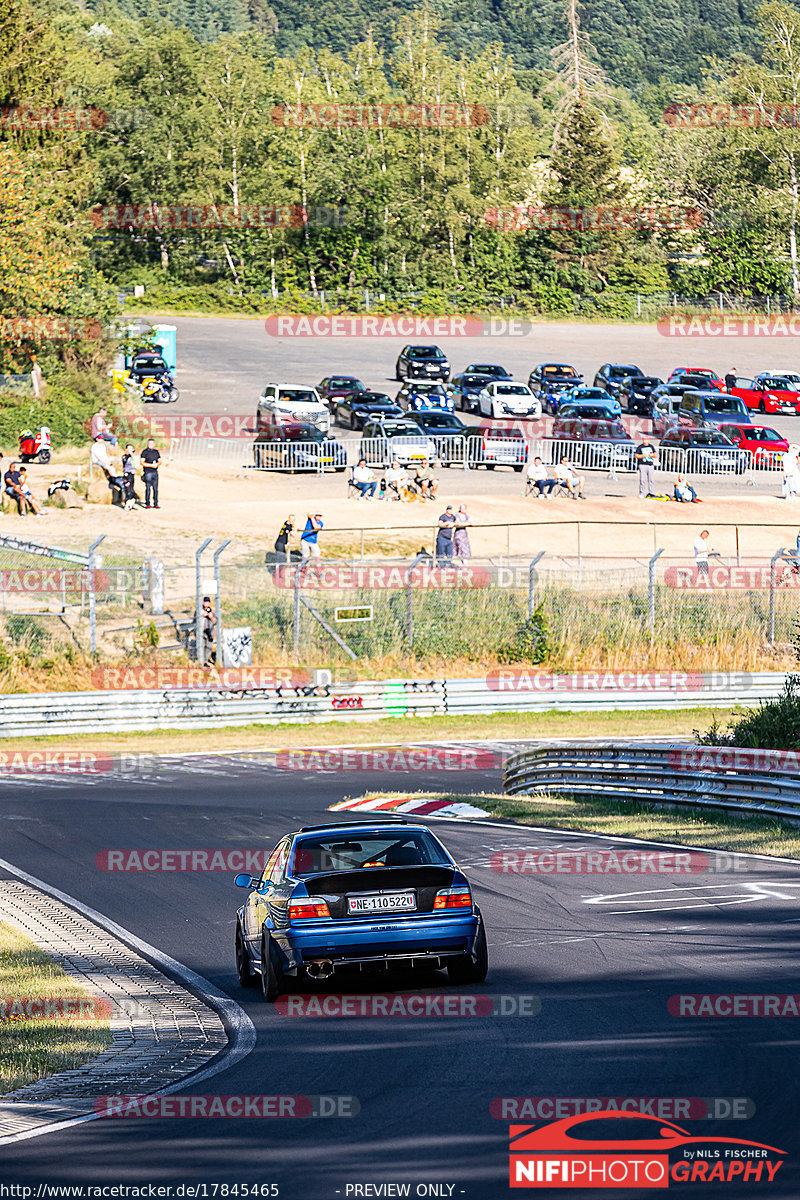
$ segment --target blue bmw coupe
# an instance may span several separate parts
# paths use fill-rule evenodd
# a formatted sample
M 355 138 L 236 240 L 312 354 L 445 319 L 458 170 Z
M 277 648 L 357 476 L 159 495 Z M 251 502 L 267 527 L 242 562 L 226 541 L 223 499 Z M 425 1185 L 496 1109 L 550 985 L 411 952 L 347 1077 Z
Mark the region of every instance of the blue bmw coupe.
M 270 1002 L 289 989 L 289 980 L 323 980 L 347 970 L 384 972 L 391 968 L 447 969 L 449 981 L 458 984 L 483 982 L 489 969 L 484 925 L 467 880 L 442 843 L 426 827 L 393 818 L 377 822 L 333 824 L 305 827 L 284 837 L 274 849 L 259 879 L 243 873 L 235 877 L 236 886 L 250 888 L 250 895 L 237 914 L 235 948 L 238 979 L 242 987 L 261 987 L 265 998 Z

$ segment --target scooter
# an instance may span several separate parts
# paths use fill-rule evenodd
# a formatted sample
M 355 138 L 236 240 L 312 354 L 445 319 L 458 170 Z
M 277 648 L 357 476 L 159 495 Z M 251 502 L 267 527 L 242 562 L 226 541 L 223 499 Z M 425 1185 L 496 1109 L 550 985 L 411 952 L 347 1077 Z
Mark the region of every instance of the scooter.
M 41 464 L 48 464 L 51 458 L 51 443 L 49 426 L 41 426 L 34 431 L 29 429 L 21 432 L 19 436 L 19 444 L 18 457 L 23 462 L 30 462 L 37 458 Z

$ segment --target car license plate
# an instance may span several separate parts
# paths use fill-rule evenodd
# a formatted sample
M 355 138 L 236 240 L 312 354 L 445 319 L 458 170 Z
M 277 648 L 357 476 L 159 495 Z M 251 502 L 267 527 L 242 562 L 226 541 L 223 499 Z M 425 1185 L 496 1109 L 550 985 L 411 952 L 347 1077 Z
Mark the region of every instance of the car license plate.
M 415 894 L 411 892 L 393 892 L 380 894 L 348 897 L 348 914 L 357 915 L 364 913 L 406 911 L 413 911 L 416 907 Z

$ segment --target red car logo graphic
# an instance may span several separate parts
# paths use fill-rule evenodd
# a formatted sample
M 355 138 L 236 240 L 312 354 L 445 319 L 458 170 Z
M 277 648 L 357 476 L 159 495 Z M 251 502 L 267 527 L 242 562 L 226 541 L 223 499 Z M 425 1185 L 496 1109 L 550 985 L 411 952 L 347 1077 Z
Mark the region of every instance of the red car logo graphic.
M 605 1188 L 667 1188 L 673 1183 L 692 1182 L 771 1183 L 783 1162 L 772 1158 L 786 1153 L 766 1143 L 711 1134 L 696 1136 L 676 1124 L 634 1111 L 607 1110 L 585 1115 L 575 1115 L 539 1127 L 510 1125 L 510 1187 Z M 609 1132 L 608 1127 L 616 1121 L 630 1125 L 630 1137 L 624 1136 L 625 1130 Z M 705 1147 L 704 1151 L 688 1151 L 671 1161 L 669 1153 L 688 1147 Z

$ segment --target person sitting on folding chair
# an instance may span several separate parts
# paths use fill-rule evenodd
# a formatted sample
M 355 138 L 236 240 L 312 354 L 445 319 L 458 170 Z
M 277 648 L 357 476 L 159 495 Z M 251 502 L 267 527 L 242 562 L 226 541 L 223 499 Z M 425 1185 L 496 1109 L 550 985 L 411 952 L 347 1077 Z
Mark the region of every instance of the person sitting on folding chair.
M 382 490 L 387 499 L 402 501 L 407 489 L 407 476 L 397 459 L 393 459 L 390 467 L 387 471 L 382 482 Z
M 557 485 L 557 480 L 549 478 L 545 467 L 540 456 L 536 456 L 528 463 L 526 483 L 526 496 L 534 492 L 540 497 L 551 494 L 553 490 Z
M 555 471 L 556 482 L 565 487 L 573 498 L 584 498 L 584 477 L 577 473 L 566 455 L 562 456 L 560 462 Z

